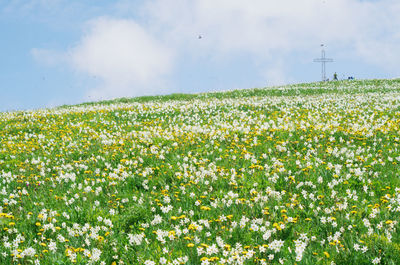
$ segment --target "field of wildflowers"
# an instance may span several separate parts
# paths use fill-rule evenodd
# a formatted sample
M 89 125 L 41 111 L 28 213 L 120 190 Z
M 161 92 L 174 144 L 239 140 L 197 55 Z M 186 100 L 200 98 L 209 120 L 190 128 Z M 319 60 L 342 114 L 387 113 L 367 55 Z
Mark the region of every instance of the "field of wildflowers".
M 370 80 L 306 84 L 264 89 L 243 90 L 204 94 L 123 99 L 36 111 L 0 113 L 0 264 L 203 264 L 397 264 L 400 260 L 400 234 L 398 230 L 400 214 L 400 80 Z

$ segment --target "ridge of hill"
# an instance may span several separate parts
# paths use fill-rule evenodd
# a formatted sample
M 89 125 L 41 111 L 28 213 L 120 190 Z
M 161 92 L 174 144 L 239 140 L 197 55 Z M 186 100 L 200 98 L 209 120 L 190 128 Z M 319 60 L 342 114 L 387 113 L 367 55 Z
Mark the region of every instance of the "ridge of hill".
M 276 96 L 290 96 L 313 95 L 335 93 L 356 93 L 387 92 L 400 90 L 400 78 L 394 79 L 379 79 L 357 80 L 345 80 L 325 82 L 302 83 L 289 85 L 247 89 L 239 89 L 223 91 L 200 93 L 184 94 L 186 93 L 175 93 L 167 95 L 144 96 L 129 98 L 119 98 L 111 100 L 106 100 L 94 102 L 87 102 L 75 105 L 74 106 L 84 106 L 98 104 L 134 103 L 142 103 L 152 101 L 160 101 L 158 102 L 173 100 L 185 101 L 190 100 L 215 98 L 218 99 L 228 98 L 249 97 Z M 65 105 L 63 107 L 71 106 L 73 105 Z

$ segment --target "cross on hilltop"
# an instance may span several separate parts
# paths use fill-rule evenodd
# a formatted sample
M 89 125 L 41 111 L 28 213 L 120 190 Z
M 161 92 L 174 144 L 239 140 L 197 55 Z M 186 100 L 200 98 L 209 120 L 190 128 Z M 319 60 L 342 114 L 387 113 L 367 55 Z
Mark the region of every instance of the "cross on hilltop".
M 321 63 L 321 68 L 322 81 L 327 81 L 326 74 L 326 68 L 325 64 L 329 62 L 333 62 L 333 59 L 329 58 L 326 58 L 325 55 L 324 44 L 321 44 L 322 49 L 321 52 L 321 58 L 314 59 L 314 60 L 312 61 Z

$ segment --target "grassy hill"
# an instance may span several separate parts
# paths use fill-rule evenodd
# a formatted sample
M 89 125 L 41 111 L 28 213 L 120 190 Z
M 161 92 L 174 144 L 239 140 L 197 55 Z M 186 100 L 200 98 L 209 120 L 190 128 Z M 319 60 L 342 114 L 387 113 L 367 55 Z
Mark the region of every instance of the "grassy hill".
M 400 259 L 400 235 L 398 231 L 400 212 L 400 80 L 371 80 L 302 84 L 278 87 L 197 94 L 175 94 L 164 96 L 128 98 L 25 112 L 0 113 L 0 264 L 289 264 L 397 264 Z

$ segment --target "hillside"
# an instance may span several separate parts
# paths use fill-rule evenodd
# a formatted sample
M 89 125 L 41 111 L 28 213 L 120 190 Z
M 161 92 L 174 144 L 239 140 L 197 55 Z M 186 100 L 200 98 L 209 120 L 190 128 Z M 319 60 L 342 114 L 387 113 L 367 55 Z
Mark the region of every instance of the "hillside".
M 198 94 L 185 94 L 121 99 L 24 112 L 0 113 L 0 264 L 280 264 L 397 264 L 400 257 L 400 235 L 398 231 L 400 212 L 400 80 L 385 80 L 344 81 Z

